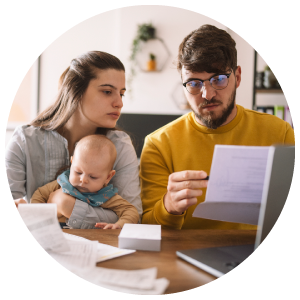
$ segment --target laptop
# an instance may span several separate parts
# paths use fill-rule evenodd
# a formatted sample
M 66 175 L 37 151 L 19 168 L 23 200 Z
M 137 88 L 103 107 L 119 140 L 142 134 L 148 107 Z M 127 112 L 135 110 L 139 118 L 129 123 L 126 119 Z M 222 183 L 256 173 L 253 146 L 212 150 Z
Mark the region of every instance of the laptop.
M 294 166 L 295 150 L 295 146 L 271 146 L 269 152 L 263 191 L 258 220 L 258 226 L 255 243 L 256 244 L 234 246 L 218 247 L 199 249 L 195 249 L 176 251 L 176 255 L 182 259 L 217 277 L 224 275 L 244 261 L 261 244 L 273 227 L 277 220 L 283 208 L 288 195 L 292 179 Z

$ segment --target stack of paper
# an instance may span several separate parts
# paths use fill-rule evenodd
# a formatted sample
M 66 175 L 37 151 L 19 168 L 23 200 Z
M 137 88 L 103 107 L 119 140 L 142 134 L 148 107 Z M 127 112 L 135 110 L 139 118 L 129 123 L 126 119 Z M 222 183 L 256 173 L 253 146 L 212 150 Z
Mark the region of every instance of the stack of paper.
M 166 289 L 169 284 L 168 280 L 164 278 L 156 279 L 157 273 L 157 268 L 137 270 L 118 270 L 96 267 L 96 263 L 135 252 L 135 250 L 122 249 L 115 247 L 99 243 L 98 241 L 93 241 L 80 237 L 62 232 L 57 220 L 56 213 L 56 205 L 48 204 L 19 204 L 19 211 L 24 221 L 28 228 L 43 248 L 58 262 L 75 274 L 86 280 L 103 287 L 117 291 L 135 294 L 162 294 Z
M 161 225 L 139 224 L 124 224 L 122 229 L 118 238 L 119 242 L 118 247 L 124 249 L 132 249 L 148 251 L 160 251 L 161 243 Z

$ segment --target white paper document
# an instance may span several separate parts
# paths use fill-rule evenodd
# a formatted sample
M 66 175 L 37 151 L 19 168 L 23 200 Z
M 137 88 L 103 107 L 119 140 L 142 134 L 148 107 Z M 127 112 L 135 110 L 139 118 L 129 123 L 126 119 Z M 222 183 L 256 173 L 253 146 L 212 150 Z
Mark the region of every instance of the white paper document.
M 70 250 L 66 252 L 60 253 L 49 251 L 48 252 L 55 260 L 71 271 L 75 273 L 79 270 L 90 269 L 96 266 L 97 252 L 97 241 L 73 241 L 69 240 L 68 243 Z
M 225 221 L 252 224 L 257 224 L 258 220 L 259 210 L 264 186 L 267 162 L 270 147 L 238 146 L 216 145 L 215 147 L 205 201 L 197 206 L 192 217 L 197 217 Z
M 31 233 L 34 237 L 45 250 L 50 250 L 54 252 L 64 252 L 69 250 L 68 244 L 59 225 L 57 218 L 57 209 L 56 204 L 19 204 L 18 210 L 24 222 Z
M 157 279 L 157 268 L 153 268 L 138 270 L 119 270 L 96 267 L 97 262 L 103 261 L 108 259 L 135 252 L 135 250 L 127 250 L 99 243 L 98 241 L 93 241 L 80 237 L 62 232 L 57 219 L 57 212 L 55 204 L 20 204 L 18 208 L 21 216 L 30 231 L 36 239 L 52 258 L 73 273 L 89 281 L 102 287 L 117 291 L 134 294 L 162 294 L 166 289 L 169 284 L 168 280 L 164 278 Z
M 265 175 L 267 162 L 268 153 L 270 147 L 235 146 L 234 146 L 216 145 L 215 147 L 208 186 L 205 201 L 226 202 L 252 202 L 260 203 L 261 201 Z
M 157 268 L 152 268 L 137 270 L 120 270 L 97 267 L 92 269 L 80 271 L 75 273 L 82 278 L 102 287 L 110 289 L 115 291 L 128 293 L 135 294 L 161 294 L 165 291 L 169 284 L 169 281 L 165 278 L 156 279 L 157 273 Z
M 121 256 L 128 254 L 130 254 L 135 252 L 137 251 L 133 250 L 122 249 L 108 245 L 104 244 L 98 242 L 97 247 L 97 262 L 101 262 L 104 261 Z M 80 241 L 88 241 L 88 240 L 82 237 L 81 237 L 66 233 L 64 233 L 64 237 L 65 236 L 67 240 Z

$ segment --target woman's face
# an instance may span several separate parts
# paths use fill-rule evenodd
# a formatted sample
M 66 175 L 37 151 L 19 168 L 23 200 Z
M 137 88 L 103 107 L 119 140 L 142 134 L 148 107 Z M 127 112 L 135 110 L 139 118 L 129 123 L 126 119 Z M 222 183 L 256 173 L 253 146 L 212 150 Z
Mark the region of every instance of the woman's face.
M 115 127 L 116 123 L 119 118 L 123 104 L 122 98 L 125 93 L 125 73 L 126 72 L 112 69 L 96 71 L 97 78 L 91 80 L 84 94 L 80 105 L 81 111 L 89 125 L 95 125 L 96 127 L 111 128 Z

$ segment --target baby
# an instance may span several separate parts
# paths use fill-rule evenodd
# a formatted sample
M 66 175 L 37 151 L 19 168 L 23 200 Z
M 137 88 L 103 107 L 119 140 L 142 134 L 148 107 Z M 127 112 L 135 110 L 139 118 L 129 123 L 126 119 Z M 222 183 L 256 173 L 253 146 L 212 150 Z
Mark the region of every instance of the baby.
M 60 188 L 65 193 L 69 194 L 75 198 L 85 202 L 92 206 L 100 206 L 114 211 L 120 219 L 114 224 L 100 223 L 96 223 L 95 227 L 106 229 L 121 229 L 125 223 L 138 223 L 139 219 L 139 215 L 137 210 L 134 206 L 117 194 L 118 190 L 111 184 L 107 185 L 115 174 L 113 167 L 117 154 L 114 144 L 106 137 L 102 135 L 91 135 L 83 138 L 77 144 L 73 155 L 71 158 L 71 166 L 69 170 L 63 172 L 56 180 L 49 183 L 38 189 L 33 195 L 30 202 L 33 203 L 47 203 L 50 194 Z M 58 217 L 59 222 L 66 222 L 66 217 Z

